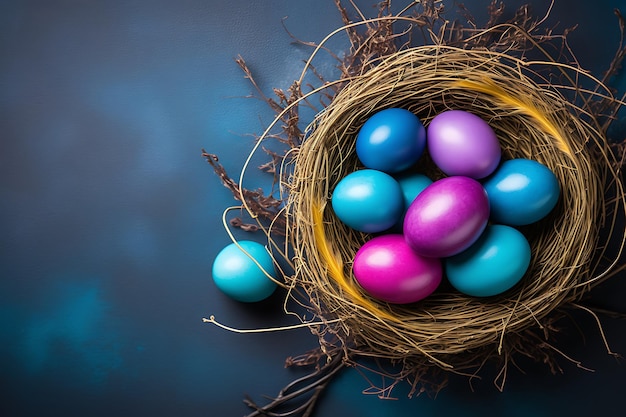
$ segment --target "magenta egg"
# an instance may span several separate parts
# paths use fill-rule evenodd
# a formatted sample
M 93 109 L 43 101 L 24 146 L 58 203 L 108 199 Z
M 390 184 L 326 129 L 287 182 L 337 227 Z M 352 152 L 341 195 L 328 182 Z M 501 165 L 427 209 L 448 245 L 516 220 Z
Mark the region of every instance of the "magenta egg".
M 415 253 L 407 244 L 403 236 L 399 234 L 389 234 L 375 237 L 364 244 L 356 253 L 353 265 L 353 272 L 356 279 L 363 289 L 373 297 L 394 304 L 405 304 L 420 301 L 434 292 L 442 280 L 442 265 L 440 259 L 423 257 Z
M 486 193 L 481 184 L 472 178 L 461 176 L 452 176 L 436 181 L 421 192 L 409 207 L 406 213 L 403 228 L 405 239 L 409 246 L 421 256 L 441 258 L 454 255 L 466 249 L 477 240 L 487 225 L 490 212 L 489 201 Z
M 427 146 L 432 159 L 439 168 L 449 176 L 466 176 L 477 179 L 485 178 L 497 169 L 501 156 L 501 148 L 496 134 L 487 122 L 475 114 L 460 110 L 450 110 L 441 113 L 434 117 L 427 128 Z

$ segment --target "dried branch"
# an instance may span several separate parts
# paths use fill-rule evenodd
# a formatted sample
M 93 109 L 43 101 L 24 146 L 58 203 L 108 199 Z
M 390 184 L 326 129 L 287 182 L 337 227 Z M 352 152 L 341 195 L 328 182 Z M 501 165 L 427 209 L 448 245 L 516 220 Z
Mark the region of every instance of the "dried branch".
M 270 195 L 264 195 L 263 190 L 249 190 L 245 188 L 240 188 L 238 183 L 231 178 L 227 173 L 225 169 L 219 162 L 217 155 L 208 153 L 203 148 L 202 155 L 211 166 L 226 188 L 230 190 L 236 200 L 246 203 L 252 213 L 261 218 L 270 222 L 274 222 L 284 230 L 285 224 L 285 219 L 278 216 L 280 212 L 278 209 L 282 202 Z M 258 230 L 242 222 L 235 221 L 230 223 L 234 226 L 241 227 L 243 230 L 254 231 Z

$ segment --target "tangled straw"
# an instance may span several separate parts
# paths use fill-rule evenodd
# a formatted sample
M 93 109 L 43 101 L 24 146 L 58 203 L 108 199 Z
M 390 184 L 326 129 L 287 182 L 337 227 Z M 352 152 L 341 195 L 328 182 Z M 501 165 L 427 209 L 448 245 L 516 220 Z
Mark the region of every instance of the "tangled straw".
M 566 308 L 577 308 L 594 316 L 608 352 L 612 354 L 595 311 L 583 305 L 584 297 L 595 286 L 626 268 L 624 262 L 626 201 L 622 173 L 623 160 L 610 145 L 605 135 L 609 123 L 625 100 L 614 97 L 605 84 L 577 66 L 564 36 L 538 31 L 547 17 L 535 21 L 522 7 L 511 22 L 498 23 L 502 10 L 492 3 L 487 28 L 463 27 L 445 20 L 437 1 L 414 1 L 397 15 L 390 15 L 390 1 L 382 1 L 377 18 L 352 21 L 337 0 L 345 24 L 317 43 L 300 76 L 286 93 L 276 89 L 280 104 L 262 95 L 242 60 L 237 62 L 277 115 L 259 138 L 241 170 L 238 183 L 228 177 L 213 154 L 203 154 L 256 224 L 246 225 L 262 231 L 268 238 L 268 248 L 281 267 L 286 293 L 284 312 L 299 317 L 302 323 L 280 328 L 239 330 L 218 323 L 213 316 L 204 320 L 226 329 L 244 333 L 308 327 L 318 338 L 320 348 L 286 361 L 288 365 L 316 365 L 316 371 L 288 385 L 270 404 L 262 407 L 247 399 L 246 403 L 255 410 L 250 416 L 264 415 L 298 397 L 315 393 L 284 416 L 311 412 L 321 390 L 343 365 L 358 365 L 361 358 L 371 358 L 393 365 L 393 371 L 384 366 L 375 371 L 392 381 L 376 392 L 386 397 L 401 380 L 412 385 L 411 396 L 427 383 L 437 388 L 445 384 L 447 371 L 476 377 L 487 362 L 495 358 L 501 369 L 494 382 L 502 390 L 509 365 L 517 353 L 544 362 L 557 371 L 556 355 L 581 365 L 547 340 Z M 355 138 L 360 128 L 375 111 L 398 106 L 414 112 L 426 126 L 434 116 L 450 108 L 470 111 L 488 122 L 499 138 L 504 158 L 530 158 L 547 166 L 556 174 L 561 186 L 560 202 L 546 219 L 520 229 L 531 243 L 532 261 L 520 283 L 502 295 L 486 298 L 467 297 L 444 284 L 428 298 L 411 305 L 391 305 L 371 298 L 358 286 L 351 269 L 355 253 L 371 236 L 349 229 L 336 218 L 329 203 L 335 185 L 346 175 L 361 168 L 355 152 Z M 253 156 L 281 123 L 288 149 L 276 174 L 286 206 L 275 212 L 281 201 L 243 188 L 244 178 Z M 341 77 L 303 93 L 305 74 L 316 73 L 312 63 L 331 37 L 345 31 L 353 48 L 340 60 Z M 299 105 L 311 106 L 311 99 L 320 96 L 324 108 L 307 128 L 306 139 L 299 129 Z M 426 155 L 419 161 L 422 171 L 435 180 L 444 176 Z M 626 47 L 622 41 L 606 77 L 611 75 L 626 55 Z M 558 38 L 563 42 L 554 59 L 542 45 Z M 288 301 L 295 301 L 309 312 L 308 319 L 288 308 Z M 391 26 L 401 21 L 410 27 L 397 34 Z M 412 33 L 422 33 L 423 45 L 415 47 Z M 623 33 L 626 22 L 616 10 Z
M 585 111 L 567 100 L 556 85 L 536 83 L 538 72 L 524 61 L 502 53 L 485 50 L 471 50 L 439 45 L 426 45 L 393 54 L 363 75 L 350 81 L 318 117 L 310 134 L 293 160 L 293 174 L 287 184 L 295 258 L 295 274 L 288 278 L 296 286 L 303 288 L 311 299 L 310 305 L 320 317 L 340 320 L 329 325 L 330 330 L 351 353 L 387 359 L 404 365 L 406 372 L 434 364 L 438 367 L 460 371 L 478 368 L 491 356 L 508 356 L 515 351 L 526 353 L 535 348 L 523 343 L 529 329 L 544 329 L 549 315 L 567 305 L 578 302 L 589 289 L 608 277 L 624 247 L 624 231 L 614 228 L 615 217 L 625 212 L 624 190 L 611 152 L 603 134 Z M 537 224 L 523 229 L 532 246 L 532 263 L 520 284 L 503 295 L 484 299 L 469 297 L 445 287 L 426 299 L 408 306 L 386 304 L 371 298 L 358 286 L 350 270 L 354 254 L 370 237 L 350 229 L 338 220 L 327 203 L 337 182 L 360 167 L 354 148 L 357 131 L 374 112 L 388 107 L 401 107 L 412 111 L 427 125 L 435 115 L 449 109 L 469 110 L 489 122 L 500 140 L 504 158 L 530 158 L 548 166 L 556 175 L 562 187 L 561 200 L 551 215 Z M 618 250 L 609 266 L 602 252 L 609 240 L 618 240 Z M 420 163 L 424 172 L 436 178 L 443 176 L 426 157 Z M 607 228 L 612 232 L 605 242 L 600 240 L 600 230 Z M 618 199 L 606 200 L 607 191 L 616 194 Z M 322 336 L 321 343 L 330 343 Z

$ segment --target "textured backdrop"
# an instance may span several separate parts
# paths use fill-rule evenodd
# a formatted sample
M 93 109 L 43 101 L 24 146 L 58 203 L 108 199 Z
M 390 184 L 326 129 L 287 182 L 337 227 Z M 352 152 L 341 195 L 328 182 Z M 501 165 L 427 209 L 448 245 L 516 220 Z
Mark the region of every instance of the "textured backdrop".
M 254 92 L 233 60 L 240 53 L 247 61 L 262 89 L 285 88 L 298 76 L 310 49 L 293 43 L 280 21 L 299 39 L 316 42 L 342 23 L 332 0 L 129 1 L 23 0 L 0 3 L 0 416 L 241 416 L 247 411 L 241 400 L 247 392 L 260 402 L 301 373 L 283 368 L 284 357 L 315 347 L 317 340 L 305 329 L 280 334 L 236 335 L 201 322 L 201 318 L 214 313 L 222 322 L 243 328 L 268 327 L 294 322 L 283 315 L 280 294 L 261 305 L 241 305 L 218 293 L 210 278 L 211 259 L 230 241 L 221 226 L 221 211 L 234 201 L 200 156 L 201 147 L 218 154 L 229 173 L 237 173 L 254 141 L 250 134 L 260 133 L 273 116 L 262 102 L 244 97 Z M 360 393 L 370 385 L 356 371 L 344 371 L 324 396 L 316 415 L 344 417 L 466 415 L 608 415 L 623 405 L 625 365 L 607 354 L 592 319 L 583 316 L 575 318 L 586 337 L 572 324 L 564 330 L 558 345 L 595 372 L 584 371 L 563 359 L 564 374 L 552 376 L 545 367 L 523 362 L 525 374 L 512 369 L 504 393 L 498 393 L 489 380 L 474 383 L 475 393 L 461 377 L 434 399 L 426 395 L 409 401 L 399 389 L 400 401 L 383 401 Z M 549 21 L 561 28 L 579 25 L 570 39 L 582 65 L 600 76 L 618 45 L 619 30 L 611 9 L 625 6 L 623 0 L 557 1 Z M 597 304 L 623 310 L 626 287 L 623 276 L 597 289 Z M 604 317 L 605 334 L 614 350 L 626 355 L 626 322 Z M 465 0 L 480 22 L 489 0 Z M 544 14 L 550 2 L 534 1 L 535 13 Z M 340 37 L 330 45 L 339 52 L 347 47 L 346 39 Z M 626 89 L 626 75 L 611 81 L 623 93 Z M 250 186 L 267 185 L 268 177 L 250 178 Z M 373 15 L 372 2 L 358 1 L 365 13 Z M 329 58 L 322 69 L 332 74 L 334 64 Z M 510 1 L 509 14 L 520 1 Z M 461 17 L 450 11 L 450 20 Z

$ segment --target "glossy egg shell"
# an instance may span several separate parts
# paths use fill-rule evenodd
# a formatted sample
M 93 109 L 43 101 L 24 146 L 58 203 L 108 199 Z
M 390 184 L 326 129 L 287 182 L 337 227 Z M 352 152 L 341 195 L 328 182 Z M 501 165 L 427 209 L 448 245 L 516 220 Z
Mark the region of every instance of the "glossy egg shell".
M 499 163 L 501 156 L 501 148 L 496 134 L 486 121 L 475 114 L 460 110 L 449 110 L 439 114 L 432 119 L 427 128 L 428 151 L 436 165 L 446 174 L 452 176 L 466 176 L 476 179 L 480 179 L 488 176 L 495 170 Z
M 422 256 L 443 258 L 454 255 L 468 248 L 480 235 L 486 226 L 489 218 L 489 204 L 487 196 L 481 184 L 470 178 L 461 176 L 445 177 L 436 181 L 421 192 L 413 202 L 406 213 L 403 226 L 403 232 L 406 240 L 410 247 Z
M 394 233 L 402 233 L 404 218 L 406 212 L 411 204 L 417 196 L 420 193 L 429 185 L 434 181 L 422 174 L 413 172 L 406 172 L 393 177 L 398 181 L 402 191 L 404 202 L 404 206 L 403 211 L 397 223 L 387 232 Z
M 394 176 L 401 188 L 404 200 L 405 210 L 407 209 L 417 196 L 419 194 L 427 187 L 434 182 L 427 176 L 420 173 L 408 172 Z
M 493 296 L 505 292 L 519 282 L 529 267 L 531 256 L 531 251 L 529 243 L 523 234 L 513 227 L 504 225 L 489 225 L 479 239 L 467 250 L 455 256 L 445 259 L 445 266 L 446 275 L 451 285 L 464 294 L 479 297 Z
M 406 243 L 402 235 L 398 234 L 389 234 L 375 237 L 364 244 L 356 253 L 353 266 L 354 276 L 363 289 L 373 297 L 386 302 L 397 304 L 413 303 L 422 300 L 434 292 L 442 280 L 442 265 L 440 259 L 422 257 L 416 254 Z
M 491 217 L 494 222 L 517 226 L 531 224 L 543 218 L 551 212 L 558 202 L 560 191 L 559 181 L 553 172 L 546 166 L 536 161 L 528 159 L 511 159 L 503 162 L 496 172 L 483 183 L 491 204 Z
M 222 249 L 215 258 L 212 269 L 212 277 L 217 287 L 228 296 L 238 301 L 245 302 L 257 302 L 268 298 L 275 290 L 277 285 L 263 271 L 267 272 L 271 276 L 275 276 L 275 272 L 273 260 L 263 245 L 253 241 L 242 240 L 238 242 L 242 249 L 232 243 Z M 255 260 L 261 266 L 262 270 L 256 265 Z
M 333 209 L 338 218 L 348 226 L 356 230 L 368 233 L 380 232 L 390 228 L 396 223 L 402 214 L 404 206 L 402 191 L 397 181 L 389 175 L 381 171 L 365 169 L 350 173 L 338 182 L 334 190 L 331 199 Z
M 359 130 L 356 141 L 356 154 L 365 167 L 391 173 L 396 173 L 408 168 L 416 162 L 422 154 L 426 145 L 426 129 L 416 115 L 406 109 L 398 108 L 388 108 L 371 115 Z

